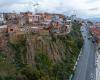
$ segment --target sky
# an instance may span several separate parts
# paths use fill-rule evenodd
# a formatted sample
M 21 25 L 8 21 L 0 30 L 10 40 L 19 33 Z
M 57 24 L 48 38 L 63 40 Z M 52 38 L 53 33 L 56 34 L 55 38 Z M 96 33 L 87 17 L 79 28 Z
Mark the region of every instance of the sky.
M 100 17 L 100 0 L 0 0 L 0 12 L 16 12 L 29 11 L 33 11 L 33 13 L 36 9 L 37 12 L 44 12 L 63 13 L 67 15 L 71 15 L 76 14 L 78 17 L 87 18 Z M 37 6 L 32 6 L 37 3 L 37 1 L 39 5 Z

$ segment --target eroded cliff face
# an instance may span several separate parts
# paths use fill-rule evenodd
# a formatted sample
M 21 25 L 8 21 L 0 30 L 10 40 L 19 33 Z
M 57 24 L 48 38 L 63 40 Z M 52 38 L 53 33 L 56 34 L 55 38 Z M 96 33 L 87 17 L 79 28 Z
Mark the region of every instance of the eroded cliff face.
M 29 64 L 35 64 L 35 63 L 34 59 L 36 54 L 41 53 L 45 54 L 54 62 L 58 62 L 63 60 L 61 59 L 66 59 L 66 55 L 69 56 L 71 55 L 71 52 L 75 54 L 79 54 L 77 53 L 79 50 L 79 49 L 77 45 L 77 41 L 76 43 L 73 39 L 75 39 L 70 37 L 72 36 L 67 35 L 59 36 L 59 35 L 52 38 L 51 36 L 44 36 L 34 35 L 36 36 L 32 36 L 30 40 L 28 37 L 28 39 L 24 37 L 22 38 L 23 37 L 19 38 L 18 36 L 18 39 L 12 42 L 10 42 L 10 46 L 11 44 L 10 48 L 11 47 L 16 49 L 14 49 L 13 50 L 15 54 L 18 50 L 15 48 L 18 48 L 19 50 L 18 55 L 19 54 L 23 56 L 25 57 L 22 57 L 23 62 Z M 24 55 L 22 55 L 24 49 L 25 47 L 25 51 Z M 76 52 L 74 53 L 73 51 L 75 48 Z
M 34 59 L 36 54 L 41 53 L 48 55 L 53 62 L 62 61 L 61 57 L 62 59 L 62 57 L 64 58 L 66 54 L 66 45 L 62 39 L 65 37 L 57 37 L 54 39 L 50 36 L 44 36 L 34 35 L 36 36 L 32 36 L 31 39 L 28 39 L 24 37 L 19 38 L 19 37 L 15 40 L 12 42 L 12 41 L 8 43 L 9 45 L 8 44 L 9 48 L 11 48 L 13 52 L 13 53 L 17 53 L 16 52 L 21 55 L 22 55 L 22 57 L 23 63 L 32 64 L 36 63 L 34 61 Z M 21 54 L 24 52 L 24 55 Z M 23 51 L 24 49 L 25 51 L 25 52 Z M 19 49 L 19 53 L 18 51 Z

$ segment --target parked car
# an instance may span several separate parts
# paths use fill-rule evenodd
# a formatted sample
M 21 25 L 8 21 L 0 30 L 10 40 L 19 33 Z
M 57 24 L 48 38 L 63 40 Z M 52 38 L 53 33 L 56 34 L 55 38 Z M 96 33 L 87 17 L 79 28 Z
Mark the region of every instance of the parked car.
M 90 40 L 90 37 L 88 37 L 88 40 Z
M 91 36 L 89 36 L 88 39 L 89 40 L 93 37 Z
M 92 40 L 93 43 L 95 43 L 95 40 Z

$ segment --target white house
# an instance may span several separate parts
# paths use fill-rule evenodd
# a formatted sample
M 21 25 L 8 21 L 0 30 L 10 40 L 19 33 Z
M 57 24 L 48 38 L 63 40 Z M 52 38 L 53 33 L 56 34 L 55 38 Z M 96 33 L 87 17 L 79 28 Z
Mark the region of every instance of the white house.
M 4 17 L 3 13 L 0 13 L 0 24 L 1 26 L 4 22 Z

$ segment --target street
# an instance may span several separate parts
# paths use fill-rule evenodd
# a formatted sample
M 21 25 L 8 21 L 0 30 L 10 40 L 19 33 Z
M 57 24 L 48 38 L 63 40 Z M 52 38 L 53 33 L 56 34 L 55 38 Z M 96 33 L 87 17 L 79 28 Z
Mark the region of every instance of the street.
M 96 53 L 95 45 L 90 38 L 90 40 L 87 38 L 91 35 L 90 34 L 86 26 L 82 26 L 81 29 L 82 35 L 84 40 L 84 44 L 82 50 L 79 60 L 77 64 L 77 66 L 73 77 L 72 80 L 97 80 L 95 79 L 96 77 L 96 73 L 95 58 L 95 54 L 96 56 L 95 51 Z

